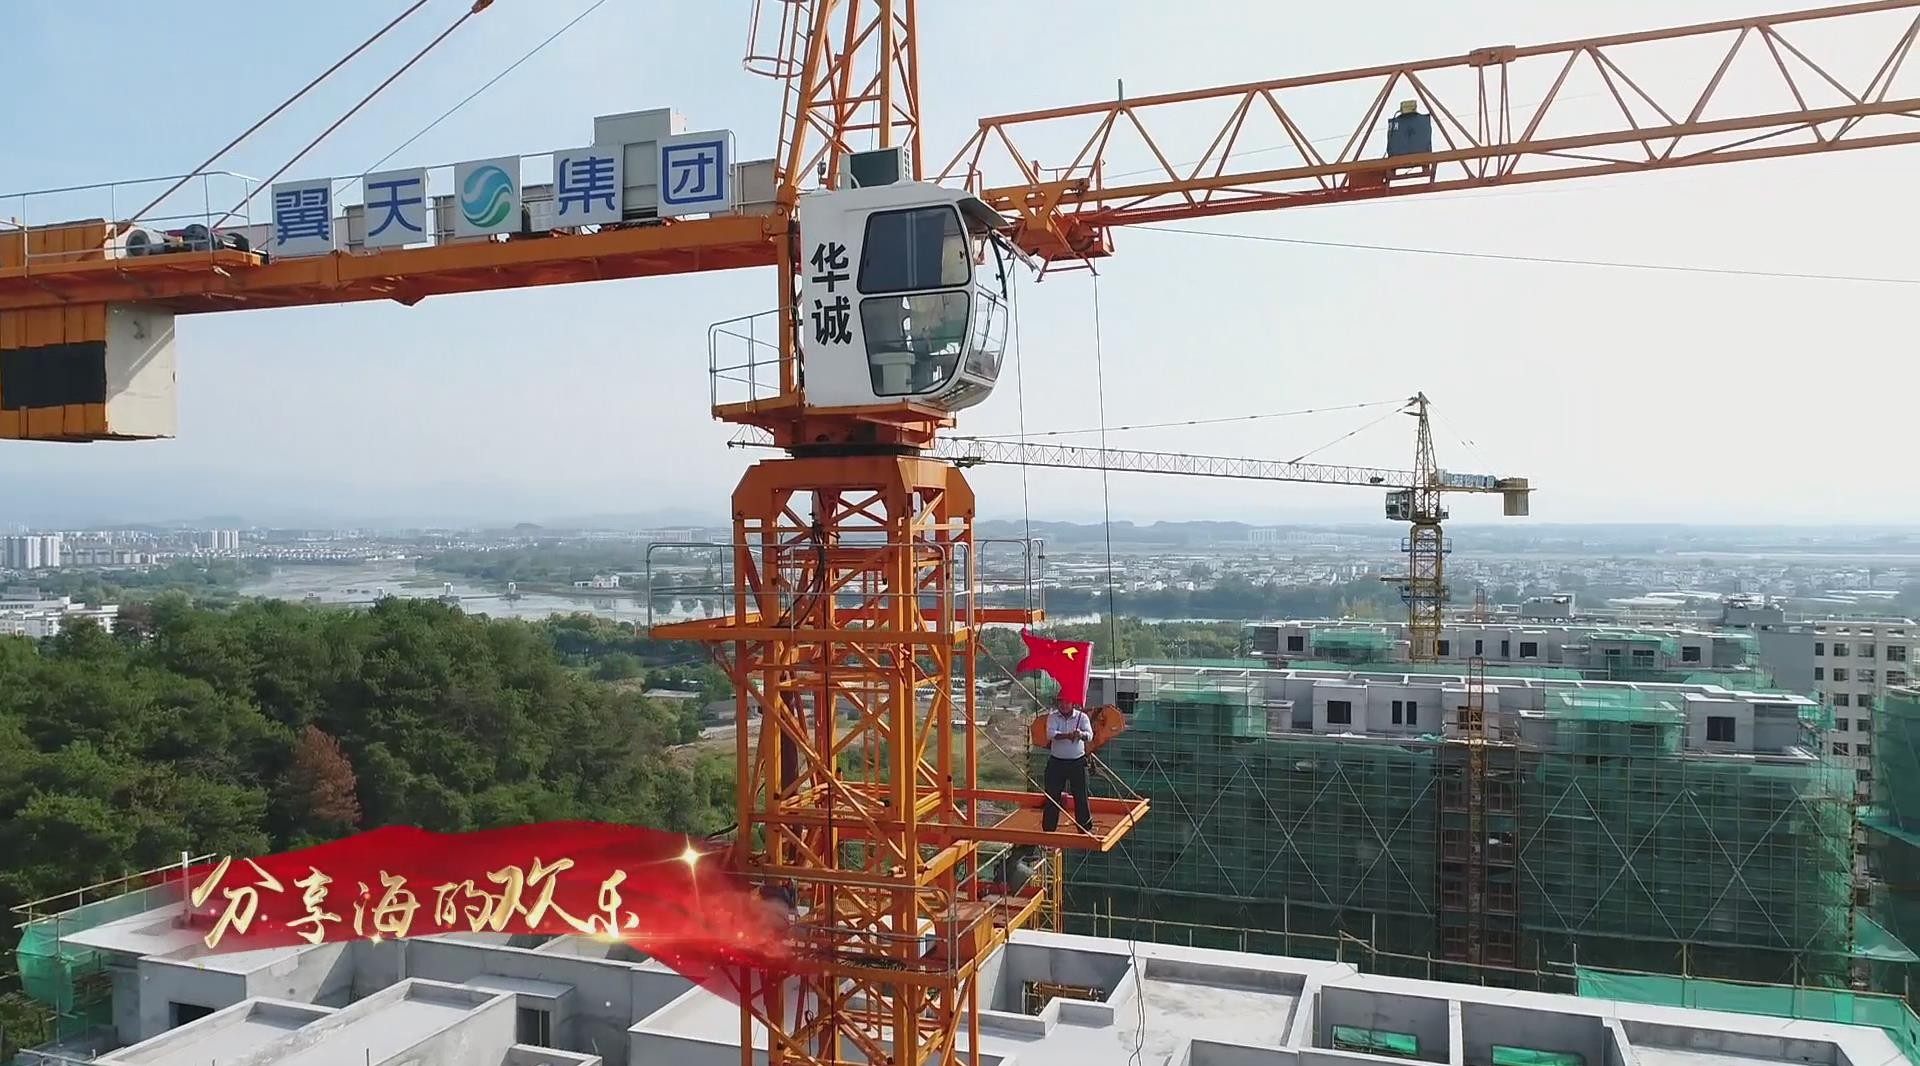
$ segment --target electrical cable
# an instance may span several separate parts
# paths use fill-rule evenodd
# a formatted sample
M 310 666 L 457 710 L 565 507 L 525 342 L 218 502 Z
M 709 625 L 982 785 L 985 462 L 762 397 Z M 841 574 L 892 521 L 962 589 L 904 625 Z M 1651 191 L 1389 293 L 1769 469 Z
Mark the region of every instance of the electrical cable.
M 520 66 L 532 58 L 581 21 L 605 4 L 607 0 L 596 0 L 594 2 L 514 61 L 505 67 L 385 155 L 363 170 L 362 175 L 373 172 L 460 110 Z M 346 184 L 336 190 L 336 194 L 349 190 L 361 177 L 346 179 Z
M 1545 256 L 1492 253 L 1356 242 L 1324 241 L 1256 234 L 1194 229 L 1159 224 L 1132 227 L 1139 230 L 1311 247 L 1356 250 L 1520 263 L 1774 279 L 1824 281 L 1875 284 L 1920 285 L 1920 278 L 1759 270 L 1611 260 L 1598 260 Z
M 152 201 L 127 219 L 129 226 L 154 208 L 248 137 L 270 121 L 425 5 L 429 0 L 417 0 L 380 29 L 268 113 L 211 155 Z
M 1154 423 L 1105 427 L 1110 432 L 1201 426 L 1361 409 L 1392 404 L 1396 406 L 1405 402 L 1401 397 L 1387 400 L 1246 415 L 1191 419 Z M 1029 435 L 1035 437 L 1049 437 L 1101 433 L 1103 426 L 1067 430 L 1038 431 Z M 1015 434 L 975 434 L 949 438 L 957 440 L 998 440 L 1016 436 Z M 1023 444 L 1028 437 L 1023 422 L 1019 437 Z
M 267 178 L 262 181 L 257 189 L 245 196 L 211 228 L 216 228 L 241 210 L 261 188 L 269 188 L 279 177 L 433 50 L 470 19 L 491 5 L 492 0 L 474 0 L 468 10 L 431 40 L 396 70 L 369 92 Z

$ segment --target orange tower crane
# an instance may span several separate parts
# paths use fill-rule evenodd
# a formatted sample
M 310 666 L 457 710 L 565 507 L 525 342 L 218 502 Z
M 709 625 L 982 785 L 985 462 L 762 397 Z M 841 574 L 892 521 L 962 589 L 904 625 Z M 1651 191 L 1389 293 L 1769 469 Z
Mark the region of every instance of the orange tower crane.
M 715 417 L 764 430 L 790 454 L 751 467 L 733 495 L 734 595 L 724 616 L 656 631 L 707 643 L 734 677 L 740 725 L 757 713 L 767 727 L 738 747 L 738 859 L 759 877 L 791 884 L 822 971 L 742 995 L 741 1061 L 784 1064 L 978 1062 L 979 969 L 992 949 L 1041 908 L 1037 898 L 990 896 L 977 873 L 982 843 L 1109 848 L 1147 809 L 1142 801 L 1096 803 L 1097 835 L 1039 830 L 1036 796 L 978 789 L 971 755 L 972 689 L 954 706 L 945 679 L 974 677 L 979 626 L 1038 617 L 977 606 L 973 495 L 960 471 L 927 453 L 954 414 L 991 393 L 1005 340 L 1007 273 L 1024 256 L 1047 266 L 1087 265 L 1113 252 L 1113 227 L 1279 208 L 1920 142 L 1920 100 L 1895 89 L 1920 24 L 1920 0 L 1887 0 L 1539 46 L 1486 48 L 1438 59 L 988 118 L 931 183 L 924 181 L 916 0 L 759 0 L 747 67 L 782 81 L 783 101 L 771 203 L 701 217 L 550 227 L 501 238 L 272 258 L 227 238 L 212 214 L 159 255 L 140 254 L 131 220 L 111 205 L 49 224 L 36 212 L 0 234 L 0 439 L 91 441 L 171 435 L 173 319 L 187 313 L 370 300 L 416 301 L 439 294 L 759 266 L 777 268 L 765 393 L 714 405 Z M 1296 96 L 1335 86 L 1358 92 L 1352 134 L 1335 154 L 1321 153 L 1296 117 Z M 1800 30 L 1855 29 L 1878 50 L 1878 64 L 1856 78 L 1810 59 Z M 1198 164 L 1174 165 L 1148 126 L 1193 120 L 1225 102 L 1231 114 Z M 1754 109 L 1723 85 L 1735 60 L 1755 55 L 1795 104 Z M 1015 143 L 1047 128 L 1084 132 L 1082 148 L 1045 169 Z M 1599 77 L 1613 106 L 1583 115 L 1563 89 L 1576 71 Z M 1255 166 L 1255 123 L 1266 122 L 1298 159 Z M 1144 181 L 1109 171 L 1128 137 L 1156 162 Z M 1682 92 L 1635 78 L 1651 61 Z M 1700 54 L 1681 56 L 1667 45 L 1691 41 Z

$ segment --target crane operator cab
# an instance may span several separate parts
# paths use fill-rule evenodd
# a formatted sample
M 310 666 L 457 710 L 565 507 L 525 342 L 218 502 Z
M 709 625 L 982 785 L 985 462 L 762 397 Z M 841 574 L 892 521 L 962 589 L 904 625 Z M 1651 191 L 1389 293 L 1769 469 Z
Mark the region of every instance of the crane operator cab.
M 801 283 L 799 314 L 801 365 L 809 409 L 860 408 L 910 402 L 950 413 L 979 403 L 991 392 L 1001 367 L 1007 331 L 1008 272 L 1016 255 L 1002 233 L 1008 223 L 979 199 L 963 191 L 926 183 L 903 182 L 809 193 L 798 200 Z

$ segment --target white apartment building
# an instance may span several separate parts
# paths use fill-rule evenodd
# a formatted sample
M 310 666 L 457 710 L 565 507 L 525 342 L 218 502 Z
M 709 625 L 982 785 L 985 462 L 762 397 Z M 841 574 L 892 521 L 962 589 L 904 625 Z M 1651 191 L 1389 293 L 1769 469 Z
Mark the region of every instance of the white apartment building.
M 240 534 L 238 530 L 228 529 L 196 531 L 193 536 L 193 543 L 200 549 L 213 552 L 238 552 L 240 545 Z
M 1856 620 L 1832 619 L 1813 622 L 1814 687 L 1822 702 L 1832 707 L 1835 723 L 1829 741 L 1836 762 L 1856 769 L 1862 793 L 1870 792 L 1872 780 L 1873 711 L 1890 687 L 1909 685 L 1914 677 L 1912 662 L 1916 646 L 1920 646 L 1920 623 L 1907 619 Z
M 73 602 L 70 597 L 45 598 L 39 597 L 0 596 L 0 636 L 20 636 L 32 639 L 41 639 L 55 635 L 68 623 L 81 619 L 92 619 L 104 632 L 113 633 L 118 613 L 118 604 L 90 606 Z
M 24 571 L 57 568 L 63 565 L 63 537 L 59 534 L 11 536 L 0 538 L 0 567 Z

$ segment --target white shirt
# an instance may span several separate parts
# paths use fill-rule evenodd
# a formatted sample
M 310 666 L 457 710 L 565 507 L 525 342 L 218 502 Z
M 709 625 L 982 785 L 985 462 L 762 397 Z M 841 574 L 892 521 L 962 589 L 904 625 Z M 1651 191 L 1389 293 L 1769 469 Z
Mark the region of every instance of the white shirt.
M 1088 716 L 1081 710 L 1056 710 L 1050 714 L 1048 728 L 1051 756 L 1064 759 L 1077 759 L 1086 755 L 1086 742 L 1077 736 L 1072 736 L 1077 730 L 1091 736 L 1092 728 Z

